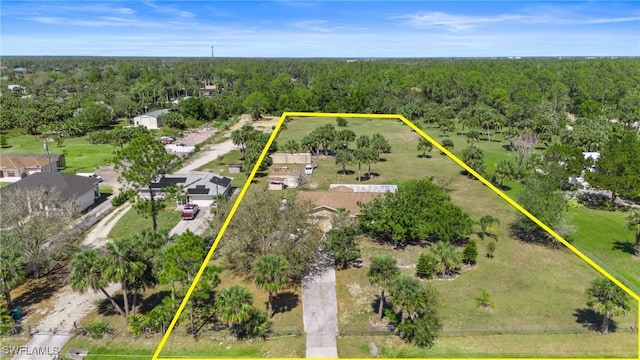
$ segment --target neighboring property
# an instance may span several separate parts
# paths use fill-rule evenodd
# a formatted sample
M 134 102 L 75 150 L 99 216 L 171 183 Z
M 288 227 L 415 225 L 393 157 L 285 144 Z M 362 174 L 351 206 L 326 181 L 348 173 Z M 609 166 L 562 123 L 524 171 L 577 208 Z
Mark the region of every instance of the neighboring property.
M 42 172 L 55 173 L 66 166 L 64 154 L 4 154 L 0 158 L 0 182 L 15 182 L 29 175 Z
M 157 129 L 162 127 L 162 117 L 169 113 L 170 109 L 161 109 L 163 110 L 158 110 L 146 113 L 139 116 L 134 117 L 134 126 L 143 126 L 149 129 Z
M 166 152 L 174 154 L 183 158 L 185 158 L 191 153 L 195 151 L 195 146 L 188 146 L 181 143 L 173 143 L 165 145 Z
M 183 188 L 186 194 L 186 199 L 178 202 L 178 206 L 189 203 L 198 205 L 201 207 L 209 207 L 213 205 L 216 197 L 221 196 L 230 196 L 232 190 L 231 183 L 233 179 L 228 177 L 206 172 L 192 172 L 185 174 L 176 174 L 164 175 L 157 181 L 153 183 L 151 187 L 155 195 L 160 197 L 164 196 L 162 191 L 169 186 L 174 185 Z M 151 193 L 147 187 L 140 190 L 140 194 L 144 199 L 149 199 Z
M 210 96 L 215 93 L 217 94 L 217 86 L 215 85 L 205 85 L 204 88 L 199 89 L 199 95 L 202 96 Z
M 287 153 L 277 152 L 270 155 L 271 159 L 274 164 L 308 164 L 312 163 L 312 158 L 311 153 L 307 152 L 308 153 Z
M 60 196 L 66 201 L 73 202 L 76 207 L 76 211 L 81 212 L 93 205 L 100 196 L 99 183 L 98 179 L 62 173 L 39 172 L 26 177 L 18 181 L 3 188 L 2 191 L 21 190 L 26 190 L 42 188 L 47 188 L 59 192 Z
M 298 199 L 309 201 L 315 206 L 310 215 L 319 218 L 322 228 L 326 230 L 330 228 L 331 215 L 341 208 L 348 210 L 353 218 L 359 214 L 361 210 L 359 203 L 367 203 L 377 197 L 382 196 L 387 192 L 393 192 L 397 191 L 397 186 L 393 185 L 361 185 L 339 184 L 330 184 L 330 191 L 298 191 L 297 194 Z
M 285 188 L 294 188 L 298 187 L 301 174 L 301 171 L 298 169 L 294 169 L 286 167 L 281 167 L 274 170 L 268 177 L 269 187 L 268 185 L 269 190 L 281 190 Z

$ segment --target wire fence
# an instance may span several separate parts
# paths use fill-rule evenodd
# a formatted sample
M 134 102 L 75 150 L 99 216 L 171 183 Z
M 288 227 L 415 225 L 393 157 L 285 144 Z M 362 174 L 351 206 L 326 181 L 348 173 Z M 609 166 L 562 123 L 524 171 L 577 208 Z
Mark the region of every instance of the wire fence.
M 582 253 L 588 257 L 599 266 L 608 273 L 617 279 L 635 293 L 640 295 L 640 287 L 637 286 L 631 283 L 629 279 L 625 276 L 621 274 L 602 261 L 595 255 L 586 250 L 580 246 L 574 243 L 571 244 Z

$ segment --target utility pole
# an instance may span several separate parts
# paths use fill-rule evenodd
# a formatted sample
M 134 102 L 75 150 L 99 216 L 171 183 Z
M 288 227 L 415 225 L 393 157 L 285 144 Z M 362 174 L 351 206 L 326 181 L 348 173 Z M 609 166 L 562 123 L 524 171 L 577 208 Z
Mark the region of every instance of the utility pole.
M 211 57 L 214 58 L 214 46 L 211 46 Z

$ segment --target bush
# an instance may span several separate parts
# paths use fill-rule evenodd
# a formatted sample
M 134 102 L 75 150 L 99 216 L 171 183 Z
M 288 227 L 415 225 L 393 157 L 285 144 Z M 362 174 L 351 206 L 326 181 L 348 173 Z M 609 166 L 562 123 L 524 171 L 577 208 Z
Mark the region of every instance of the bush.
M 111 134 L 109 131 L 105 130 L 100 130 L 89 133 L 87 136 L 87 139 L 89 143 L 93 145 L 102 144 L 107 144 L 110 142 L 111 138 Z
M 111 200 L 112 206 L 117 207 L 123 204 L 132 198 L 135 194 L 133 190 L 129 189 L 122 191 Z
M 345 127 L 348 125 L 348 121 L 345 118 L 339 117 L 336 119 L 337 126 L 341 127 Z
M 475 264 L 477 259 L 478 254 L 478 250 L 477 245 L 475 241 L 472 240 L 468 242 L 463 251 L 462 258 L 463 263 L 468 264 Z
M 144 321 L 145 319 L 143 315 L 137 314 L 135 315 L 130 315 L 128 318 L 129 327 L 128 328 L 129 333 L 135 336 L 142 334 L 144 325 Z
M 417 262 L 416 269 L 416 276 L 425 279 L 432 278 L 435 274 L 436 271 L 435 266 L 435 258 L 430 254 L 426 253 L 422 253 L 419 257 Z
M 105 335 L 113 333 L 113 329 L 106 323 L 99 320 L 95 320 L 83 327 L 84 335 L 87 335 L 94 339 L 101 339 Z

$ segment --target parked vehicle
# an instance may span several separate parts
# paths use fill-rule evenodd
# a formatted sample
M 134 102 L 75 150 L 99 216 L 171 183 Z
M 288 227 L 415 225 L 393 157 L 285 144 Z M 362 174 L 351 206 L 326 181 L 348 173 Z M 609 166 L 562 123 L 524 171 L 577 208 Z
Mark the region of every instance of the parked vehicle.
M 86 177 L 97 179 L 100 183 L 101 182 L 103 181 L 102 177 L 97 175 L 98 174 L 92 173 L 76 173 L 77 176 L 81 176 Z
M 305 174 L 309 174 L 307 175 L 313 174 L 314 166 L 311 164 L 307 164 L 305 167 Z
M 183 208 L 181 218 L 182 216 L 182 220 L 192 220 L 196 218 L 199 212 L 199 206 L 196 204 L 185 204 Z

